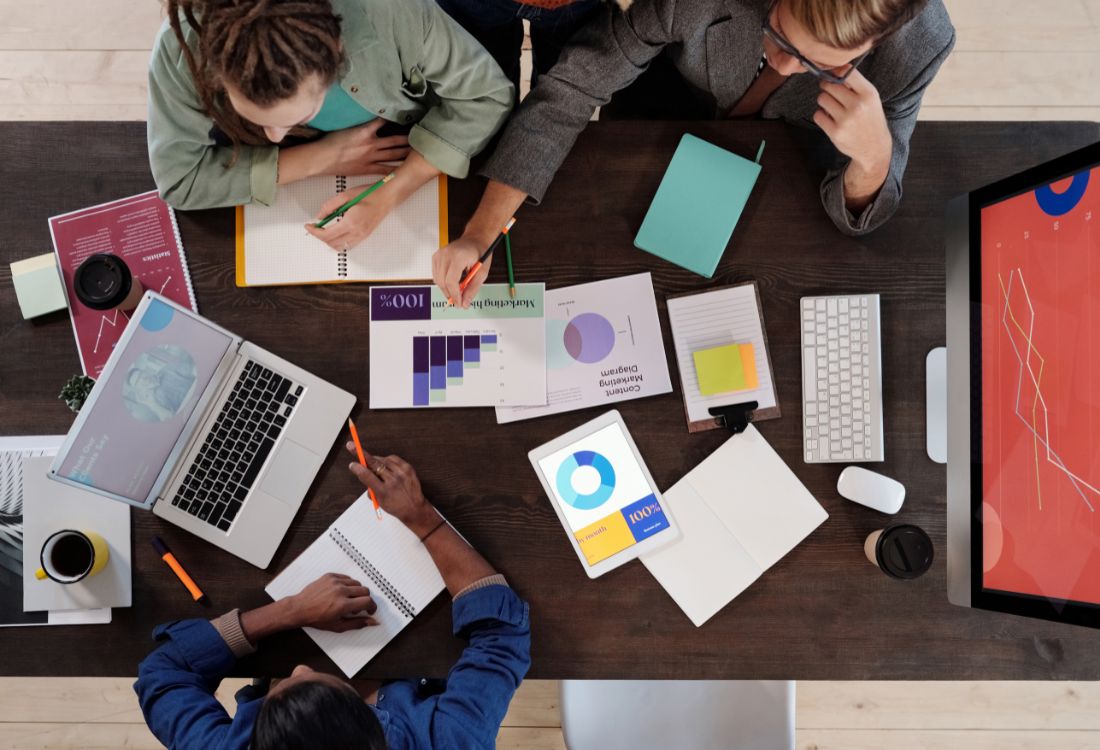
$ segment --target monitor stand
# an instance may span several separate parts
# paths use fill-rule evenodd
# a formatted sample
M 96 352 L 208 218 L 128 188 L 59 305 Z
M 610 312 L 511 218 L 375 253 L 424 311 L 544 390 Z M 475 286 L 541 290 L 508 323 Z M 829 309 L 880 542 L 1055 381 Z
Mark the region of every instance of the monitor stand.
M 938 464 L 947 464 L 947 347 L 936 347 L 929 352 L 926 359 L 926 448 L 929 458 Z

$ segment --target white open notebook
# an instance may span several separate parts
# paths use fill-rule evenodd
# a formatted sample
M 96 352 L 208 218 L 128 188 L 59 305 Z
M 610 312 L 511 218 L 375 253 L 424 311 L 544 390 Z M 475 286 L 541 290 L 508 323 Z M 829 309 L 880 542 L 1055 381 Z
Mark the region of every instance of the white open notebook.
M 378 608 L 374 616 L 381 624 L 342 633 L 336 633 L 309 628 L 303 629 L 350 679 L 360 670 L 425 607 L 446 587 L 424 544 L 402 523 L 389 514 L 378 520 L 368 495 L 363 495 L 336 520 L 323 535 L 316 540 L 266 587 L 265 591 L 275 600 L 296 594 L 322 575 L 331 572 L 351 576 L 368 588 Z
M 315 220 L 322 204 L 340 192 L 372 184 L 382 177 L 318 176 L 277 188 L 275 203 L 270 206 L 255 204 L 239 207 L 237 217 L 237 286 L 252 286 L 359 281 L 396 281 L 427 280 L 432 278 L 431 258 L 435 251 L 447 243 L 446 177 L 440 176 L 428 182 L 389 214 L 366 240 L 347 251 L 335 251 L 306 231 L 303 225 Z M 389 189 L 392 182 L 378 190 Z
M 769 569 L 828 518 L 828 514 L 751 423 L 745 432 L 732 437 L 663 495 L 682 532 L 679 539 L 641 558 L 644 564 L 697 627 L 706 621 Z

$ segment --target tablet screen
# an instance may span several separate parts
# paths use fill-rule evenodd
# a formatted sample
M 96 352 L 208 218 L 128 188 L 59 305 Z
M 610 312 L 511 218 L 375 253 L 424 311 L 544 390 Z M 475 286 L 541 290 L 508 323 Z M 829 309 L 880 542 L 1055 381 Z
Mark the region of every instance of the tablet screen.
M 593 565 L 669 528 L 668 519 L 621 427 L 617 424 L 611 424 L 537 461 L 552 491 L 552 498 L 559 506 L 588 564 Z

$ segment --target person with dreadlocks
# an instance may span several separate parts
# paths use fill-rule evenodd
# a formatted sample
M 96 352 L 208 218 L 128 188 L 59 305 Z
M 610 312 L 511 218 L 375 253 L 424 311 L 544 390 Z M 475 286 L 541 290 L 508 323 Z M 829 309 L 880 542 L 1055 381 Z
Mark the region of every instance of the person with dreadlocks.
M 336 250 L 352 246 L 365 239 L 390 211 L 438 173 L 464 178 L 471 161 L 502 125 L 514 102 L 513 86 L 481 45 L 430 0 L 167 0 L 167 18 L 156 40 L 149 69 L 148 145 L 152 172 L 162 198 L 178 209 L 198 209 L 254 203 L 271 205 L 278 186 L 321 174 L 375 174 L 392 169 L 383 163 L 403 160 L 391 182 L 349 211 L 341 221 L 313 232 Z M 318 208 L 318 215 L 326 214 L 362 191 L 357 185 Z M 411 128 L 407 136 L 379 134 L 385 123 Z

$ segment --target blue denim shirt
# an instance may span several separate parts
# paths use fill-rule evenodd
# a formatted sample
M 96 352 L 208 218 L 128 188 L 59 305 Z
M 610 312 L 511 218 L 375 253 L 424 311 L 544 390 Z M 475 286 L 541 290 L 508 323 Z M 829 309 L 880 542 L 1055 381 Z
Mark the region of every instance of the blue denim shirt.
M 530 666 L 530 635 L 528 606 L 507 585 L 492 585 L 467 592 L 454 600 L 452 612 L 454 634 L 470 642 L 448 674 L 445 692 L 426 698 L 418 697 L 416 681 L 406 680 L 387 683 L 379 691 L 375 710 L 391 750 L 422 748 L 493 748 L 499 728 L 512 697 Z M 153 637 L 162 644 L 141 663 L 135 688 L 144 717 L 156 737 L 171 750 L 242 750 L 248 747 L 254 722 L 263 700 L 246 687 L 237 693 L 237 714 L 231 718 L 213 694 L 236 660 L 224 639 L 208 620 L 192 619 L 157 626 Z

